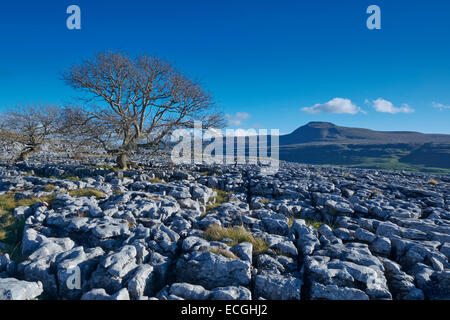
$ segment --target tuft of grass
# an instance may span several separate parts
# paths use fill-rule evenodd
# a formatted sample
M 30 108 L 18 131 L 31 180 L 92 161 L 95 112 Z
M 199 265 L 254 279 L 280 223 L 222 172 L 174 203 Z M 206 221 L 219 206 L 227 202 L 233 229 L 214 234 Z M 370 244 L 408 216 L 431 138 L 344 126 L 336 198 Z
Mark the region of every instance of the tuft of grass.
M 0 196 L 0 214 L 4 213 L 8 214 L 13 212 L 15 208 L 22 206 L 31 206 L 39 202 L 44 202 L 51 203 L 55 196 L 56 195 L 51 195 L 38 198 L 37 197 L 20 199 L 21 200 L 16 200 L 15 193 L 8 193 Z
M 220 248 L 211 248 L 206 251 L 216 254 L 221 255 L 228 258 L 235 260 L 239 259 L 231 252 Z
M 163 183 L 163 180 L 159 178 L 155 177 L 157 178 L 150 179 L 151 184 L 152 183 L 156 183 L 154 184 L 159 183 Z
M 204 212 L 204 216 L 205 215 L 210 211 L 220 206 L 224 203 L 226 203 L 230 201 L 230 193 L 222 190 L 215 189 L 213 190 L 217 193 L 216 200 L 213 204 L 209 205 L 206 206 L 206 211 Z M 212 198 L 210 198 L 210 201 L 212 201 Z
M 50 192 L 55 190 L 56 188 L 56 186 L 52 184 L 47 184 L 44 189 L 45 191 Z
M 290 226 L 291 228 L 295 219 L 294 217 L 289 217 L 288 224 L 289 228 Z
M 227 245 L 233 246 L 240 243 L 245 242 L 252 243 L 253 247 L 253 253 L 257 254 L 264 252 L 266 252 L 269 248 L 266 242 L 262 239 L 253 237 L 253 235 L 243 227 L 225 228 L 221 226 L 216 225 L 212 225 L 207 229 L 202 237 L 209 241 L 220 241 L 224 239 L 230 239 L 233 241 Z
M 266 204 L 270 202 L 270 200 L 265 198 L 263 199 L 262 200 L 262 204 L 266 205 Z
M 431 179 L 427 182 L 430 184 L 434 185 L 438 185 L 440 183 L 438 181 L 434 179 Z
M 69 192 L 69 195 L 72 197 L 88 197 L 105 198 L 106 196 L 104 193 L 98 190 L 94 189 L 77 189 Z
M 11 215 L 1 217 L 0 221 L 0 241 L 6 244 L 10 248 L 4 253 L 8 253 L 14 261 L 20 260 L 20 250 L 19 250 L 22 238 L 24 228 L 25 224 L 25 219 L 16 219 Z
M 313 227 L 316 231 L 317 230 L 321 227 L 320 226 L 324 224 L 323 222 L 311 219 L 306 219 L 305 221 L 306 225 Z
M 81 179 L 79 177 L 75 176 L 66 176 L 62 178 L 64 179 L 74 181 L 81 181 Z

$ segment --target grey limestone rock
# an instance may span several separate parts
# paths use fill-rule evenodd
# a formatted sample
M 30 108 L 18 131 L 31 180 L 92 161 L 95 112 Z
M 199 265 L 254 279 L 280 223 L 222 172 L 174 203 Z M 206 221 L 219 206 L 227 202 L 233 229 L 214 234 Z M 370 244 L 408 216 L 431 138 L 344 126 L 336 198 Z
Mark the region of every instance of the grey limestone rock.
M 32 282 L 22 281 L 12 278 L 8 278 L 4 279 L 0 278 L 0 300 L 33 300 L 40 296 L 43 292 L 43 288 L 42 283 L 38 282 Z

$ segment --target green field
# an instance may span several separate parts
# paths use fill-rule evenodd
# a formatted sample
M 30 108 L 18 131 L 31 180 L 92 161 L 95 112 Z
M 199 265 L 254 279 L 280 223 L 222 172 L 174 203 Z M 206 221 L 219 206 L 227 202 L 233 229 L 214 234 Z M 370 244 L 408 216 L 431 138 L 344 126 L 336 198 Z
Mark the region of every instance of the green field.
M 429 167 L 422 165 L 417 165 L 405 163 L 399 161 L 400 157 L 396 156 L 393 156 L 389 158 L 376 158 L 366 157 L 368 158 L 360 157 L 360 163 L 358 164 L 347 165 L 347 167 L 360 168 L 365 168 L 387 170 L 400 170 L 425 173 L 446 175 L 450 175 L 450 169 L 442 168 L 437 168 Z
M 400 170 L 433 174 L 450 175 L 450 159 L 447 146 L 438 148 L 437 146 L 433 148 L 407 144 L 395 144 L 387 145 L 373 144 L 371 145 L 329 144 L 327 145 L 302 145 L 282 146 L 280 149 L 280 160 L 310 164 L 340 166 L 356 168 L 365 168 L 387 170 Z

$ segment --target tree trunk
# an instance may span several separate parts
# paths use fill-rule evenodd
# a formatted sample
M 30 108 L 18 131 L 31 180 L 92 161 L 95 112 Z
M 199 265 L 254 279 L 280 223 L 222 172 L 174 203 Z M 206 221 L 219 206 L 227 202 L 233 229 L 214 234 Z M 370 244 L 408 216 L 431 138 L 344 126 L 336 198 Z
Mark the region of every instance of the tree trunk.
M 127 154 L 123 153 L 121 154 L 119 154 L 116 159 L 116 163 L 119 168 L 123 170 L 127 170 L 128 169 L 127 162 Z
M 19 162 L 26 161 L 28 160 L 30 156 L 40 151 L 40 147 L 38 146 L 34 146 L 36 147 L 29 147 L 23 150 L 18 156 L 15 161 L 15 162 Z

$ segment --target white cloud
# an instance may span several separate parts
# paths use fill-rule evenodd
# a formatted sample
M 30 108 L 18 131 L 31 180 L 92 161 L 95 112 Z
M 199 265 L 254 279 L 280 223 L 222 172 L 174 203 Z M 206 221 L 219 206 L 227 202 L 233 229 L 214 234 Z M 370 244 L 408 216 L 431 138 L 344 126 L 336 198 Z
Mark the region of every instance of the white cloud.
M 352 103 L 350 99 L 339 98 L 335 98 L 330 101 L 326 103 L 322 104 L 317 104 L 311 107 L 307 107 L 300 109 L 303 111 L 312 114 L 326 113 L 343 114 L 356 114 L 359 112 L 364 112 L 358 107 Z
M 243 137 L 243 136 L 247 137 L 252 136 L 277 136 L 281 135 L 281 134 L 278 129 L 268 129 L 256 128 L 242 129 L 238 128 L 240 129 L 228 129 L 224 130 L 225 136 Z
M 245 120 L 249 119 L 251 117 L 249 113 L 243 112 L 237 112 L 235 115 L 227 114 L 225 116 L 229 126 L 234 126 L 232 127 L 241 126 L 244 124 Z
M 231 132 L 230 132 L 231 134 L 229 135 L 234 136 L 254 136 L 258 134 L 258 131 L 254 129 L 238 129 Z
M 432 102 L 433 107 L 440 109 L 441 111 L 445 109 L 450 109 L 450 105 L 444 105 L 440 103 Z
M 373 107 L 377 112 L 394 114 L 401 113 L 412 113 L 416 111 L 409 106 L 410 105 L 404 104 L 400 107 L 395 107 L 392 102 L 389 101 L 381 98 L 379 98 L 375 100 L 370 102 L 366 99 L 366 103 L 370 104 L 371 103 Z

